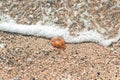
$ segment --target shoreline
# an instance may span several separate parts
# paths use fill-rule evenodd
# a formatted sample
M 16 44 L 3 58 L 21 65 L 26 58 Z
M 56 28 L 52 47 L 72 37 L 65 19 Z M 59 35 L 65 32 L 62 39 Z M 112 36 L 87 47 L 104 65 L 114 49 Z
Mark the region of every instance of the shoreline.
M 119 80 L 120 78 L 120 40 L 115 43 L 114 43 L 108 47 L 107 46 L 103 46 L 96 43 L 91 42 L 87 43 L 87 42 L 76 44 L 66 44 L 67 47 L 65 51 L 62 51 L 53 47 L 50 43 L 50 41 L 51 40 L 40 37 L 23 35 L 0 31 L 0 80 Z M 2 12 L 6 14 L 11 16 L 17 23 L 24 24 L 34 24 L 39 21 L 37 20 L 42 20 L 41 23 L 45 24 L 47 21 L 47 19 L 43 20 L 43 17 L 48 16 L 46 17 L 51 21 L 52 20 L 57 23 L 56 24 L 60 25 L 64 28 L 69 23 L 69 19 L 67 24 L 67 21 L 65 16 L 68 16 L 72 22 L 80 17 L 81 17 L 81 15 L 77 16 L 72 16 L 73 12 L 69 12 L 69 10 L 64 10 L 58 11 L 58 15 L 57 15 L 60 21 L 54 21 L 55 18 L 50 14 L 49 13 L 50 7 L 54 10 L 50 12 L 53 12 L 61 6 L 63 7 L 65 6 L 68 8 L 73 9 L 71 0 L 67 0 L 67 1 L 64 5 L 64 2 L 59 3 L 60 0 L 57 0 L 59 2 L 55 2 L 52 6 L 48 3 L 46 3 L 46 0 L 15 0 L 5 1 L 4 0 L 0 2 L 0 12 Z M 103 12 L 103 15 L 110 15 L 105 17 L 106 21 L 105 22 L 109 23 L 109 20 L 111 20 L 111 15 L 116 20 L 112 20 L 114 24 L 113 25 L 117 23 L 117 18 L 119 19 L 119 15 L 118 12 L 115 12 L 115 15 L 112 15 L 112 11 L 106 8 L 110 7 L 115 4 L 115 0 L 108 1 L 106 0 L 106 3 L 102 0 L 104 2 L 99 5 L 99 2 L 91 1 L 92 2 L 87 2 L 89 6 L 92 5 L 91 7 L 86 7 L 86 4 L 81 0 L 80 4 L 83 5 L 83 10 L 89 8 L 91 12 L 96 20 L 93 20 L 93 24 L 94 22 L 96 26 L 99 21 L 101 26 L 102 25 L 104 17 L 101 15 L 97 15 L 96 16 L 97 12 L 102 14 Z M 116 30 L 110 31 L 112 32 L 107 35 L 115 36 L 114 35 L 120 26 L 116 26 L 119 27 L 114 29 Z M 87 21 L 82 20 L 83 23 L 79 22 L 80 27 L 81 25 L 80 30 L 84 30 L 82 29 Z M 44 14 L 44 10 L 41 9 L 45 7 L 45 11 L 49 7 L 48 14 L 43 15 L 41 14 L 42 10 Z M 87 14 L 85 13 L 82 18 L 86 18 L 89 22 L 88 18 L 93 19 L 89 17 L 91 16 L 84 16 Z M 71 28 L 70 27 L 71 33 L 73 29 L 73 36 L 74 34 L 74 29 L 76 33 L 78 29 Z M 79 0 L 74 0 L 74 2 L 76 6 Z M 97 8 L 102 6 L 101 5 L 105 6 L 101 8 L 100 9 L 100 10 Z M 115 5 L 119 7 L 119 2 Z M 76 24 L 74 24 L 73 27 L 76 27 Z M 102 27 L 106 27 L 105 30 L 108 27 L 104 26 Z M 64 16 L 59 16 L 62 14 Z M 43 16 L 41 18 L 40 15 L 42 15 Z M 50 20 L 50 16 L 52 19 Z M 98 29 L 98 31 L 100 30 L 102 29 Z M 117 14 L 118 16 L 116 19 Z M 98 7 L 96 7 L 97 4 Z M 42 8 L 39 7 L 41 6 Z
M 60 51 L 60 50 L 53 47 L 49 44 L 51 42 L 47 39 L 46 39 L 30 36 L 25 36 L 17 34 L 11 34 L 3 32 L 0 32 L 0 45 L 5 43 L 5 47 L 1 48 L 0 49 L 0 75 L 0 79 L 5 79 L 10 80 L 17 79 L 17 78 L 21 80 L 30 80 L 34 78 L 39 80 L 50 79 L 54 80 L 56 79 L 60 80 L 62 79 L 71 80 L 75 80 L 86 79 L 84 80 L 93 79 L 101 79 L 106 80 L 110 79 L 117 80 L 119 79 L 119 73 L 118 73 L 120 66 L 119 59 L 120 47 L 120 41 L 117 42 L 119 43 L 114 44 L 110 47 L 107 47 L 103 46 L 93 43 L 70 44 L 66 44 L 67 47 L 65 51 Z

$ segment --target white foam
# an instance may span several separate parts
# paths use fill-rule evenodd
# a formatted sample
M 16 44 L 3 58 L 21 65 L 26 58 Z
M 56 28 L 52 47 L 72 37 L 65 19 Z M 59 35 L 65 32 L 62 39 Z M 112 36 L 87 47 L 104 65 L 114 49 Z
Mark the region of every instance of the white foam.
M 100 34 L 96 31 L 95 30 L 91 30 L 87 31 L 85 30 L 82 32 L 77 33 L 80 35 L 78 36 L 76 36 L 74 37 L 70 35 L 68 30 L 67 28 L 65 29 L 58 27 L 60 26 L 53 25 L 49 26 L 51 25 L 42 25 L 39 23 L 38 23 L 35 25 L 25 25 L 14 23 L 16 22 L 7 16 L 8 17 L 6 22 L 6 20 L 2 21 L 0 21 L 0 30 L 14 33 L 18 33 L 27 35 L 31 35 L 44 37 L 49 38 L 56 36 L 60 36 L 64 38 L 67 43 L 79 43 L 89 41 L 95 42 L 100 44 L 103 45 L 109 46 L 112 42 L 115 42 L 119 40 L 120 38 L 120 31 L 117 37 L 112 39 L 104 39 L 104 36 Z

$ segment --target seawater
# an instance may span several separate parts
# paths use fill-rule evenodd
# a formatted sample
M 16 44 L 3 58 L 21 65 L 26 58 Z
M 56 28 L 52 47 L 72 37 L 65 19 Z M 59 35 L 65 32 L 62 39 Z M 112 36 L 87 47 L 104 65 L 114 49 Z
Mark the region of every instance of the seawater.
M 0 6 L 1 6 L 0 11 L 0 30 L 14 33 L 18 33 L 26 35 L 31 35 L 38 36 L 42 37 L 49 38 L 56 36 L 60 36 L 64 38 L 67 44 L 68 43 L 73 43 L 90 42 L 88 41 L 93 42 L 103 45 L 108 46 L 115 42 L 117 42 L 120 38 L 120 0 L 49 0 L 51 1 L 45 0 L 35 0 L 37 1 L 31 0 L 32 1 L 27 0 L 15 1 L 9 0 L 7 1 L 1 1 Z M 29 23 L 33 23 L 29 25 L 25 24 L 24 25 L 24 21 L 26 21 Z M 35 25 L 34 23 L 33 25 L 34 21 L 38 22 Z M 22 23 L 23 21 L 23 25 Z
M 81 32 L 77 33 L 78 35 L 79 36 L 74 36 L 70 35 L 69 29 L 67 28 L 61 28 L 61 27 L 54 24 L 52 25 L 42 25 L 39 21 L 37 24 L 33 25 L 29 25 L 17 24 L 16 21 L 15 21 L 8 15 L 2 15 L 4 16 L 0 16 L 0 29 L 1 31 L 5 31 L 13 33 L 18 33 L 26 35 L 31 35 L 43 37 L 50 38 L 56 36 L 60 36 L 64 38 L 67 43 L 76 43 L 87 42 L 89 41 L 97 43 L 103 45 L 108 46 L 112 44 L 113 42 L 117 42 L 120 38 L 120 29 L 116 37 L 108 39 L 105 38 L 104 35 L 103 35 L 99 33 L 95 30 L 84 30 Z

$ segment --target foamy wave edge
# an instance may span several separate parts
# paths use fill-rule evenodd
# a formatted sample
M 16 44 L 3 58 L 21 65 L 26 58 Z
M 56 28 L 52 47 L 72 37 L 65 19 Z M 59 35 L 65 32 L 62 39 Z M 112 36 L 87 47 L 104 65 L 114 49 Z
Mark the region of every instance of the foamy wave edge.
M 13 33 L 18 33 L 26 35 L 31 35 L 43 37 L 50 38 L 56 36 L 60 36 L 64 38 L 65 42 L 70 43 L 77 43 L 86 42 L 90 41 L 93 42 L 106 46 L 108 46 L 115 42 L 117 42 L 120 38 L 120 29 L 118 34 L 115 38 L 109 39 L 105 39 L 103 35 L 99 34 L 98 32 L 94 30 L 86 31 L 85 30 L 82 32 L 77 33 L 80 35 L 78 36 L 74 36 L 76 37 L 71 36 L 67 28 L 65 29 L 60 28 L 59 26 L 53 25 L 41 25 L 39 22 L 35 25 L 27 25 L 17 24 L 12 18 L 7 15 L 5 16 L 7 17 L 0 16 L 1 21 L 0 22 L 0 29 L 1 31 L 5 31 Z

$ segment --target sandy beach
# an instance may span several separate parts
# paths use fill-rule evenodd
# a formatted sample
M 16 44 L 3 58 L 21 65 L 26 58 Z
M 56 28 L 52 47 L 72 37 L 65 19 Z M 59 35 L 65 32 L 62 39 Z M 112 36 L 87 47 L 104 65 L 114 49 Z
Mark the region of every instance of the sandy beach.
M 90 42 L 74 44 L 66 44 L 66 48 L 65 51 L 63 51 L 53 47 L 50 43 L 50 41 L 51 40 L 40 37 L 33 36 L 29 36 L 1 31 L 0 32 L 0 80 L 120 80 L 120 40 L 117 42 L 109 46 L 105 46 Z M 35 0 L 37 1 L 33 4 L 31 3 L 35 1 L 34 0 L 13 0 L 13 3 L 12 0 L 8 2 L 6 0 L 0 2 L 0 11 L 13 17 L 16 22 L 20 24 L 34 24 L 38 21 L 43 19 L 39 16 L 41 14 L 38 7 L 41 4 L 46 4 L 43 2 L 47 0 Z M 28 6 L 23 4 L 28 4 L 28 2 L 30 2 Z M 43 20 L 43 24 L 45 24 L 44 20 Z M 34 4 L 37 6 L 35 7 L 34 8 Z M 30 7 L 29 9 L 26 7 Z M 63 25 L 66 26 L 66 24 Z
M 120 67 L 120 40 L 118 43 L 114 44 L 109 47 L 102 46 L 94 43 L 90 43 L 72 44 L 67 44 L 66 43 L 67 47 L 65 51 L 59 51 L 61 50 L 55 48 L 50 45 L 50 41 L 48 39 L 44 39 L 39 37 L 29 36 L 23 36 L 23 35 L 0 32 L 0 46 L 4 46 L 0 48 L 0 80 L 119 80 L 120 78 L 120 71 L 119 73 Z

